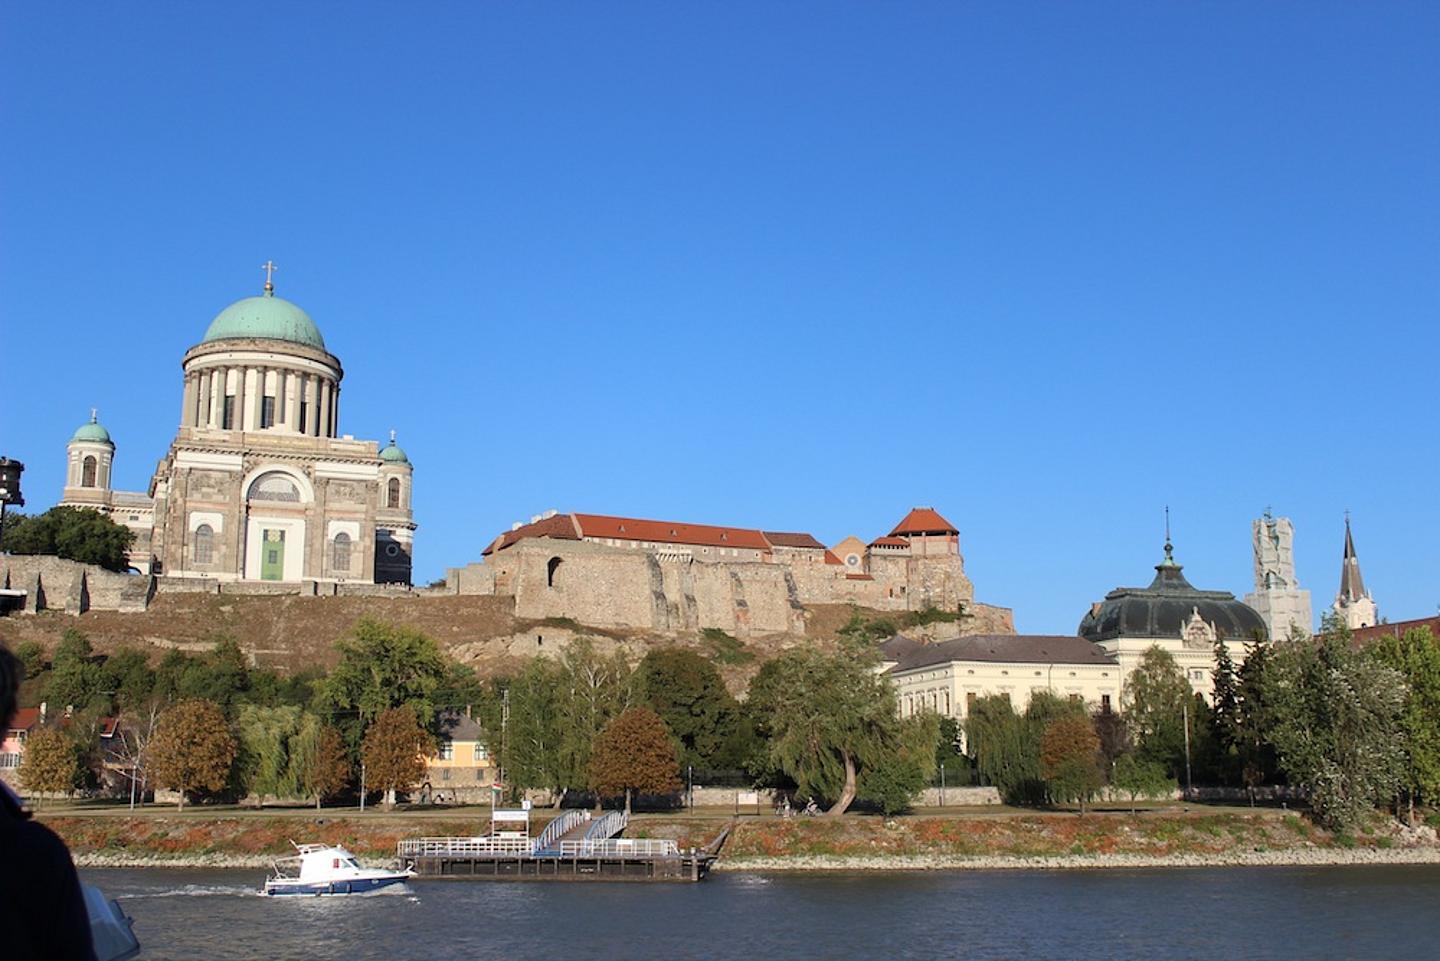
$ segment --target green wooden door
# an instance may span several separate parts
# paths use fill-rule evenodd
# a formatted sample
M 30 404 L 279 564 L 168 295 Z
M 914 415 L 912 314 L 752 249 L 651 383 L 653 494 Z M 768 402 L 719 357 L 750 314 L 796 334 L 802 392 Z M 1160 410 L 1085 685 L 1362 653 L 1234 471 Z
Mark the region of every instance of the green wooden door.
M 285 530 L 275 530 L 265 529 L 262 534 L 261 580 L 278 581 L 283 580 L 284 566 Z

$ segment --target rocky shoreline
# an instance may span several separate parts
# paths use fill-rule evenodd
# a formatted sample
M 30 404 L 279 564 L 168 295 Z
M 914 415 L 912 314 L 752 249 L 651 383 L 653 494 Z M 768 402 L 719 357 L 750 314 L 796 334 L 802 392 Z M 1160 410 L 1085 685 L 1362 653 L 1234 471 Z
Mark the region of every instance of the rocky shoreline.
M 1181 853 L 1160 856 L 1128 854 L 1041 856 L 1011 856 L 901 855 L 855 856 L 803 855 L 772 857 L 721 857 L 713 870 L 734 872 L 833 873 L 860 872 L 994 870 L 1088 870 L 1197 867 L 1324 866 L 1419 864 L 1440 864 L 1440 846 L 1401 848 L 1303 848 L 1269 851 L 1233 851 L 1213 854 Z M 187 868 L 259 870 L 269 869 L 273 860 L 270 856 L 202 853 L 191 855 L 149 856 L 118 852 L 77 852 L 73 859 L 80 868 Z
M 1088 870 L 1197 867 L 1322 866 L 1414 864 L 1440 864 L 1440 847 L 1407 848 L 1303 848 L 1269 851 L 1231 851 L 1220 853 L 1179 853 L 1167 855 L 1109 854 L 1040 856 L 975 856 L 937 855 L 744 857 L 720 859 L 713 870 L 740 872 L 851 872 L 993 870 Z

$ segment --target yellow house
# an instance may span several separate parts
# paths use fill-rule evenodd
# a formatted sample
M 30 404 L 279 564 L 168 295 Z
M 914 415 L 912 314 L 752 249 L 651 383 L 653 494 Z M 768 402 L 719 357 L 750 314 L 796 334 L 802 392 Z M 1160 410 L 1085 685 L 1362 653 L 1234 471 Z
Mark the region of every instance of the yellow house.
M 454 803 L 476 803 L 489 801 L 492 787 L 496 781 L 497 770 L 488 748 L 483 729 L 468 713 L 457 711 L 442 711 L 438 718 L 440 735 L 435 752 L 426 758 L 427 780 L 421 791 L 422 797 L 427 795 L 435 801 Z

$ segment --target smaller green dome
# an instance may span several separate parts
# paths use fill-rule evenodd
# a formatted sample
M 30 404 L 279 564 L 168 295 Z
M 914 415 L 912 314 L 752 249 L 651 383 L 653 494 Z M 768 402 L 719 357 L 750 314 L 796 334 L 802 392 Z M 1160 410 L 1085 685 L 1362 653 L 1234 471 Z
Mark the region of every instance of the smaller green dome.
M 386 463 L 409 464 L 408 458 L 404 451 L 396 445 L 395 432 L 391 430 L 391 433 L 389 445 L 381 450 L 379 455 L 381 460 Z
M 103 443 L 113 446 L 113 442 L 109 433 L 98 421 L 98 412 L 92 409 L 91 420 L 77 428 L 70 441 L 83 441 Z
M 202 343 L 239 338 L 261 338 L 288 341 L 325 350 L 325 343 L 317 326 L 305 311 L 293 303 L 268 293 L 263 295 L 245 298 L 230 305 L 214 318 L 202 339 Z

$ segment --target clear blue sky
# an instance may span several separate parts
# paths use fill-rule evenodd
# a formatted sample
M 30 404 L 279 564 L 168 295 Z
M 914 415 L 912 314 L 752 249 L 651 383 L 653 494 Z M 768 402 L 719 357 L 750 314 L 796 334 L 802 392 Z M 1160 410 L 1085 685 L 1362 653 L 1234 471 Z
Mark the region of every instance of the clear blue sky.
M 1435 363 L 1440 239 L 1440 6 L 1433 3 L 841 4 L 837 3 L 13 4 L 0 9 L 0 313 L 7 356 L 0 453 L 23 460 L 29 510 L 59 499 L 65 442 L 94 404 L 117 441 L 116 486 L 143 490 L 180 417 L 180 357 L 228 302 L 260 292 L 264 260 L 278 263 L 277 292 L 307 308 L 346 367 L 342 431 L 382 439 L 393 426 L 416 466 L 417 581 L 473 559 L 510 522 L 550 508 L 811 531 L 825 541 L 881 535 L 914 504 L 932 504 L 957 524 L 979 599 L 1014 607 L 1021 631 L 1072 633 L 1089 604 L 1117 585 L 1148 584 L 1171 504 L 1178 557 L 1197 586 L 1243 592 L 1251 586 L 1250 523 L 1267 505 L 1296 520 L 1300 578 L 1321 611 L 1338 587 L 1344 509 L 1351 508 L 1366 581 L 1389 619 L 1433 615 L 1440 600 Z

